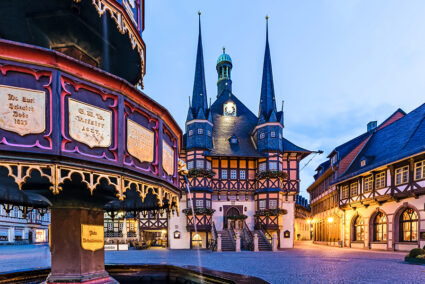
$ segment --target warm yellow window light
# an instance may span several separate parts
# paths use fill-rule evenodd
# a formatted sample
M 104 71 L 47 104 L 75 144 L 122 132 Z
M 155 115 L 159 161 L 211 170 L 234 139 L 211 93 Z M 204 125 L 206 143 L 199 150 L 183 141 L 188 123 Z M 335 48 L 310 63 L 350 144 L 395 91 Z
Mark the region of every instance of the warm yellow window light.
M 311 222 L 310 218 L 309 220 L 308 218 L 307 223 L 310 224 Z
M 329 217 L 328 219 L 328 223 L 333 223 L 334 219 L 333 217 Z

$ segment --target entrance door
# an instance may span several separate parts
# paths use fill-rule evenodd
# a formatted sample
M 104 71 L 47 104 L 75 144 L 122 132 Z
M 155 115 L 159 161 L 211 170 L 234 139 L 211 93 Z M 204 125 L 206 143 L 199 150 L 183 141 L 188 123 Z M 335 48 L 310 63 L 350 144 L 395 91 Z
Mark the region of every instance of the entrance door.
M 239 210 L 235 207 L 232 207 L 227 210 L 224 220 L 224 224 L 225 228 L 236 228 L 236 221 L 235 217 L 240 215 L 240 214 Z

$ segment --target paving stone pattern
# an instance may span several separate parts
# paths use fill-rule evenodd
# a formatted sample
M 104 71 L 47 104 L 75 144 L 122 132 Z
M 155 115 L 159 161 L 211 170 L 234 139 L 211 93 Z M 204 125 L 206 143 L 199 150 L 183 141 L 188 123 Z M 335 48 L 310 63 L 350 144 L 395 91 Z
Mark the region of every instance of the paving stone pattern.
M 325 247 L 304 242 L 296 244 L 296 248 L 280 251 L 275 253 L 266 251 L 255 253 L 250 251 L 213 253 L 209 251 L 200 251 L 201 266 L 212 269 L 250 275 L 259 277 L 271 283 L 367 283 L 425 283 L 425 266 L 405 264 L 403 260 L 405 253 L 391 252 L 379 252 Z M 161 250 L 155 250 L 111 252 L 105 252 L 106 263 L 116 264 L 120 263 L 135 264 L 149 263 L 156 264 L 168 264 L 181 266 L 188 265 L 198 265 L 198 252 L 193 250 Z M 50 254 L 47 246 L 0 246 L 0 272 L 41 267 L 48 267 L 50 263 Z

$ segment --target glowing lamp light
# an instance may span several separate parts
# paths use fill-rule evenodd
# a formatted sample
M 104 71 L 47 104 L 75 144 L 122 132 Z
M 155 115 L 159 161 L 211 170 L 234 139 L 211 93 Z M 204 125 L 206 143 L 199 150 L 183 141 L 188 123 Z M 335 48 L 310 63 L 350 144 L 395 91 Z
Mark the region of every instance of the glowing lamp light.
M 163 235 L 164 234 L 166 233 L 166 230 L 163 230 L 161 231 Z
M 307 223 L 310 224 L 311 222 L 310 218 L 309 220 L 308 218 Z
M 328 223 L 333 223 L 334 219 L 333 217 L 329 217 L 328 219 Z

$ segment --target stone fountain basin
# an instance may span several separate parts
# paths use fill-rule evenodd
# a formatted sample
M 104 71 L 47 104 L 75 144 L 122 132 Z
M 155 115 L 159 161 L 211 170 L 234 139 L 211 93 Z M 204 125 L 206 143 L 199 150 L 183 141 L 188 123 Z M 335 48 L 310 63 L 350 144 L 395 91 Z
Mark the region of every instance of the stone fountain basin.
M 159 264 L 159 265 L 152 264 L 146 265 L 118 265 L 105 265 L 106 271 L 115 279 L 122 284 L 131 283 L 188 283 L 192 284 L 199 283 L 203 283 L 207 284 L 214 283 L 224 283 L 251 284 L 255 283 L 262 284 L 267 284 L 268 282 L 256 277 L 202 268 L 202 274 L 200 268 L 195 266 L 184 266 L 180 267 L 176 266 Z M 0 283 L 42 283 L 47 277 L 50 272 L 49 268 L 44 269 L 26 270 L 0 274 Z

